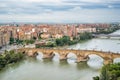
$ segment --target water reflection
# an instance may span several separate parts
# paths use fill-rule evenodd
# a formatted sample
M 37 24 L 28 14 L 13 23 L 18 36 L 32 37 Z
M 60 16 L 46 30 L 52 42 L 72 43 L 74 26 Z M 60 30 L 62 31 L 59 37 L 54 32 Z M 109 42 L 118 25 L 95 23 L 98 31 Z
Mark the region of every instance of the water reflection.
M 36 57 L 38 60 L 43 61 L 42 57 L 43 59 L 43 53 L 39 52 L 37 56 Z
M 69 66 L 69 65 L 67 61 L 68 60 L 61 60 L 59 63 L 60 66 Z
M 81 62 L 76 64 L 77 69 L 81 70 L 86 69 L 90 66 L 87 65 L 87 62 Z
M 120 62 L 120 58 L 115 58 L 113 62 L 116 63 Z
M 74 66 L 72 67 L 77 66 L 78 69 L 81 69 L 88 68 L 88 67 L 92 69 L 96 70 L 100 69 L 103 65 L 103 60 L 104 62 L 103 58 L 100 57 L 100 56 L 92 54 L 93 55 L 89 55 L 89 60 L 86 62 L 75 63 L 75 62 L 77 58 L 77 57 L 74 53 L 70 53 L 67 55 L 67 59 L 65 60 L 61 60 L 60 62 L 59 58 L 59 54 L 57 53 L 55 53 L 55 56 L 51 59 L 41 59 L 43 58 L 43 54 L 42 53 L 38 53 L 40 54 L 35 58 L 38 59 L 40 61 L 41 61 L 46 64 L 57 64 L 61 67 L 63 67 Z M 114 63 L 120 62 L 120 58 L 116 58 L 115 60 L 114 58 Z M 34 60 L 32 60 L 30 58 L 29 62 L 30 60 L 32 61 Z
M 89 66 L 90 67 L 94 69 L 100 69 L 103 65 L 103 58 L 99 57 L 101 56 L 93 55 L 94 54 L 90 55 L 89 56 L 89 61 L 88 59 L 87 63 Z
M 55 54 L 53 58 L 53 61 L 58 62 L 59 62 L 59 57 L 60 57 L 58 53 L 53 53 Z
M 67 60 L 69 64 L 74 64 L 76 62 L 77 58 L 77 56 L 73 53 L 69 53 L 67 56 Z
M 94 55 L 89 55 L 89 60 L 86 62 L 75 63 L 77 58 L 77 56 L 75 54 L 71 53 L 70 52 L 67 56 L 67 59 L 65 60 L 59 60 L 59 55 L 57 52 L 54 57 L 52 58 L 54 59 L 41 59 L 43 58 L 41 54 L 39 54 L 36 58 L 40 61 L 41 61 L 46 64 L 49 64 L 47 63 L 51 64 L 56 63 L 60 65 L 61 66 L 71 65 L 72 66 L 76 66 L 76 65 L 80 67 L 78 68 L 83 68 L 86 66 L 87 67 L 89 67 L 95 69 L 100 69 L 103 65 L 103 60 L 100 56 Z M 82 66 L 82 67 L 79 66 L 83 65 Z M 83 66 L 84 64 L 84 67 Z
M 48 59 L 43 59 L 43 63 L 53 63 L 52 59 L 50 58 Z

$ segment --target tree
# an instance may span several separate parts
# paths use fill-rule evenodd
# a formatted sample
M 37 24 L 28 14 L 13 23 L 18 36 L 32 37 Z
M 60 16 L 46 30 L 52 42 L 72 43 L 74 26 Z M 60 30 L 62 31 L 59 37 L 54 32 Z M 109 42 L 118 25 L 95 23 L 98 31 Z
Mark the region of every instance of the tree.
M 8 44 L 13 44 L 14 42 L 14 38 L 12 37 L 10 37 L 10 43 Z
M 7 62 L 5 61 L 7 60 L 5 60 L 3 55 L 0 55 L 0 70 L 3 70 L 1 69 L 5 67 Z
M 117 64 L 112 64 L 104 65 L 101 71 L 100 80 L 120 80 L 120 63 L 115 63 Z M 96 77 L 92 78 L 95 80 L 96 80 Z
M 108 73 L 107 72 L 108 70 L 108 66 L 107 65 L 103 67 L 101 73 L 101 79 L 99 80 L 109 80 Z
M 4 54 L 0 54 L 0 70 L 1 70 L 7 65 L 13 63 L 15 63 L 23 59 L 24 58 L 24 54 L 20 53 L 17 53 L 13 50 L 9 51 L 10 52 L 7 51 L 6 50 Z
M 59 46 L 63 46 L 64 45 L 62 39 L 56 39 L 56 44 Z
M 92 38 L 92 34 L 91 33 L 85 32 L 86 33 L 81 33 L 80 36 L 80 40 L 84 40 L 91 39 Z
M 93 77 L 93 80 L 99 80 L 99 76 L 95 76 L 97 77 Z
M 69 36 L 65 36 L 62 38 L 62 42 L 65 44 L 68 44 L 70 40 L 70 37 Z

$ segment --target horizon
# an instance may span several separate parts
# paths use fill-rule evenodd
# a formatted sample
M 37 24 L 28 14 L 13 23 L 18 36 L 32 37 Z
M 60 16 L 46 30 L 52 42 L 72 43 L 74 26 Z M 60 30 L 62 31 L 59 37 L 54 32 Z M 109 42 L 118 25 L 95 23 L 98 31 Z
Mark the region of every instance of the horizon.
M 120 22 L 120 1 L 118 0 L 93 0 L 95 1 L 91 0 L 20 0 L 2 0 L 0 4 L 0 23 L 18 23 L 22 22 L 33 23 L 109 23 Z
M 0 26 L 2 24 L 120 24 L 120 22 L 97 22 L 91 23 L 92 22 L 87 22 L 79 23 L 81 22 L 77 23 L 73 23 L 67 22 L 68 23 L 64 22 L 62 23 L 50 22 L 0 22 Z

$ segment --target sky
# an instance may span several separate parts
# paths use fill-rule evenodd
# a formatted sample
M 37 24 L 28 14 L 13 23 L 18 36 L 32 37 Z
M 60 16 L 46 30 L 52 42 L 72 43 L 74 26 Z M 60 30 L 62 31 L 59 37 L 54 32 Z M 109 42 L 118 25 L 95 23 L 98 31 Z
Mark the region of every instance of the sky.
M 0 0 L 0 22 L 37 22 L 54 23 L 95 23 L 116 22 L 120 22 L 120 0 Z

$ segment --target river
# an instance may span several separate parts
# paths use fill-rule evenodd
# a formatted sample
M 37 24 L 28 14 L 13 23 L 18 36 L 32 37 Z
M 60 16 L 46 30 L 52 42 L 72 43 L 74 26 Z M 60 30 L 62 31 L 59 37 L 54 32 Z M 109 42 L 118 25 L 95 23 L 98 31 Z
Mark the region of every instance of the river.
M 38 55 L 36 58 L 36 59 L 29 58 L 26 60 L 24 60 L 16 64 L 10 65 L 4 69 L 4 70 L 0 72 L 0 80 L 92 80 L 92 77 L 96 76 L 100 74 L 100 70 L 103 65 L 103 59 L 100 57 L 96 55 L 92 55 L 88 56 L 90 57 L 89 61 L 85 62 L 77 63 L 75 63 L 76 56 L 71 53 L 66 57 L 70 58 L 66 61 L 59 62 L 59 55 L 56 53 L 55 57 L 51 60 L 47 59 L 46 60 L 42 60 L 42 54 Z M 92 39 L 85 42 L 76 44 L 68 47 L 70 49 L 84 49 L 93 50 L 91 49 L 103 51 L 119 52 L 120 54 L 120 40 L 116 39 Z M 120 34 L 120 30 L 119 30 L 112 34 Z M 120 62 L 120 59 L 115 59 L 114 62 Z

